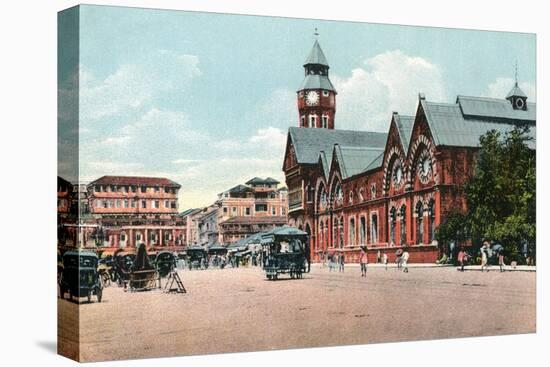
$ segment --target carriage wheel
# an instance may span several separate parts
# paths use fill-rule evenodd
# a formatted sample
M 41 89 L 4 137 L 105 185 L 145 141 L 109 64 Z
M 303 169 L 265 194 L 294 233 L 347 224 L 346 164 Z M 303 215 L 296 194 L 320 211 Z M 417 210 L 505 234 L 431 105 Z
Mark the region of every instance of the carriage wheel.
M 87 297 L 88 302 L 90 303 L 91 301 L 91 295 L 92 297 L 91 291 L 89 291 Z

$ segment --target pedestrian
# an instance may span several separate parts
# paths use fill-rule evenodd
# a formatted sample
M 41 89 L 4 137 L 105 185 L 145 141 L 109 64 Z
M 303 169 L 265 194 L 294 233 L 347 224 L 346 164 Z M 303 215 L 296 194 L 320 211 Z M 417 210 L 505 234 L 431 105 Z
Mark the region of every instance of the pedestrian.
M 502 251 L 501 251 L 498 256 L 500 271 L 500 272 L 504 272 L 505 271 L 504 268 L 505 265 L 504 260 L 504 256 Z
M 404 272 L 408 273 L 408 264 L 409 254 L 406 250 L 401 256 L 401 260 L 403 271 Z
M 377 252 L 377 263 L 380 263 L 381 261 L 381 253 L 379 249 Z
M 490 244 L 486 241 L 484 241 L 481 250 L 481 270 L 483 273 L 484 268 L 487 268 L 487 272 L 489 271 L 488 258 L 487 250 L 489 245 Z
M 387 271 L 388 267 L 388 258 L 387 253 L 384 253 L 382 256 L 383 262 L 385 266 L 385 270 Z
M 339 270 L 340 272 L 344 272 L 344 267 L 345 261 L 344 254 L 342 253 L 340 254 L 339 255 Z
M 402 254 L 400 255 L 396 255 L 396 260 L 395 260 L 397 267 L 398 272 L 401 268 L 402 262 Z
M 329 255 L 328 258 L 328 262 L 329 272 L 332 272 L 334 264 L 334 255 Z
M 366 251 L 363 247 L 361 250 L 360 258 L 361 274 L 362 277 L 366 277 L 368 260 L 368 256 Z
M 460 266 L 460 271 L 464 272 L 464 261 L 465 253 L 463 249 L 460 249 L 460 250 L 457 256 L 457 259 Z

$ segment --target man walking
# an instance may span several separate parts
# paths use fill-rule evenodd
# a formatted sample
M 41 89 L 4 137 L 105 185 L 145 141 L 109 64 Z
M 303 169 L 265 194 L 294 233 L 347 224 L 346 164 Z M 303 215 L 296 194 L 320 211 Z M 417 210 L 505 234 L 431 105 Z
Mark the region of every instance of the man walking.
M 401 260 L 403 271 L 404 272 L 408 273 L 408 264 L 409 254 L 406 250 L 405 253 L 404 251 L 401 257 Z
M 344 266 L 345 262 L 344 255 L 343 253 L 340 253 L 339 258 L 339 266 L 340 264 L 339 270 L 340 272 L 344 272 Z
M 383 262 L 385 266 L 385 270 L 387 271 L 388 267 L 388 258 L 387 253 L 384 253 L 382 256 Z
M 488 249 L 489 243 L 486 241 L 484 241 L 481 250 L 481 271 L 483 272 L 485 267 L 487 270 L 487 272 L 489 272 L 488 257 Z
M 460 250 L 457 257 L 458 262 L 460 266 L 460 271 L 464 271 L 465 253 L 463 249 L 460 249 Z
M 362 277 L 366 277 L 367 270 L 368 258 L 367 253 L 365 248 L 362 248 L 361 251 L 360 257 L 361 275 Z

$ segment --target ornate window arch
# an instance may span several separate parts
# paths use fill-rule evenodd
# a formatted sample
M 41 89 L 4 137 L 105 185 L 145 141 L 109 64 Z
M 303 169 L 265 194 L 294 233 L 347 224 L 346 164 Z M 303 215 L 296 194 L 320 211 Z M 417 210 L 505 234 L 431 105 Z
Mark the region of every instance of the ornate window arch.
M 397 211 L 395 207 L 392 207 L 389 212 L 390 232 L 390 243 L 391 245 L 395 245 L 396 241 L 395 242 L 397 215 Z
M 406 227 L 407 223 L 406 216 L 406 206 L 407 205 L 403 204 L 400 209 L 400 219 L 401 221 L 400 226 L 401 224 L 400 233 L 400 241 L 401 245 L 405 244 L 406 242 Z
M 423 237 L 424 231 L 423 227 L 424 223 L 423 221 L 424 207 L 423 203 L 420 199 L 416 205 L 415 209 L 416 223 L 416 244 L 420 244 L 423 243 Z
M 395 186 L 396 188 L 400 188 L 404 185 L 407 178 L 406 170 L 408 169 L 406 164 L 401 151 L 398 147 L 393 146 L 387 155 L 387 157 L 384 162 L 383 169 L 383 180 L 382 185 L 383 195 L 387 194 L 391 185 Z
M 420 135 L 415 141 L 411 148 L 410 153 L 409 165 L 411 168 L 408 173 L 408 181 L 414 182 L 416 177 L 418 177 L 421 183 L 425 184 L 432 180 L 437 184 L 439 183 L 439 177 L 436 169 L 435 148 L 432 142 L 424 135 Z

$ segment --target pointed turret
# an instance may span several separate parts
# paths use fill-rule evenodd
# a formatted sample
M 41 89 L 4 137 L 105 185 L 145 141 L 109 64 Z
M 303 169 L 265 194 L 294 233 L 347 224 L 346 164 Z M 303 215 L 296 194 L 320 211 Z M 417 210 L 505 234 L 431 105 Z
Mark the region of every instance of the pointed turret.
M 329 67 L 327 59 L 318 41 L 316 39 L 312 48 L 303 66 L 304 67 L 305 77 L 298 91 L 299 125 L 301 127 L 334 129 L 335 102 L 335 97 L 337 93 L 328 76 L 329 71 Z M 318 36 L 317 31 L 314 35 Z
M 305 67 L 308 65 L 322 65 L 327 67 L 327 70 L 329 67 L 328 62 L 317 40 L 316 39 L 312 49 L 303 66 Z

